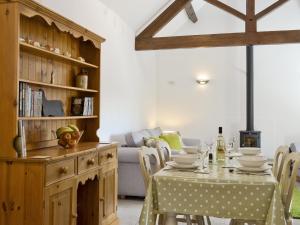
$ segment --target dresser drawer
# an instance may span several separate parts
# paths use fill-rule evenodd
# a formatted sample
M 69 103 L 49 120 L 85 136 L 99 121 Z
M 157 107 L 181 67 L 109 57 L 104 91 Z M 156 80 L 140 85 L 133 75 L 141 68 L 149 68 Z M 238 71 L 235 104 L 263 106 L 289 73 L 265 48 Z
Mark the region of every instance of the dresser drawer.
M 73 158 L 71 159 L 69 159 L 53 163 L 48 164 L 46 167 L 46 185 L 48 185 L 64 179 L 69 178 L 75 175 L 76 163 L 75 159 Z
M 98 165 L 98 153 L 90 153 L 92 154 L 83 155 L 78 157 L 78 172 L 79 174 L 84 172 L 90 169 L 96 168 Z
M 100 164 L 111 162 L 116 160 L 117 158 L 117 153 L 115 148 L 111 148 L 113 149 L 110 149 L 103 151 L 99 153 L 99 164 L 102 165 Z

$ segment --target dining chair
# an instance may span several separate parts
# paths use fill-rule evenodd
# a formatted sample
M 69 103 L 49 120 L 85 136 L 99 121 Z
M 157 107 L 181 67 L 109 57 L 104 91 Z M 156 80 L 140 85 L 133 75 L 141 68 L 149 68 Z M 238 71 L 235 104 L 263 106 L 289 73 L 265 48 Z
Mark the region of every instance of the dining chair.
M 156 148 L 158 153 L 159 158 L 161 166 L 164 167 L 166 166 L 166 162 L 169 161 L 170 161 L 171 157 L 171 150 L 169 148 L 162 146 L 158 145 L 160 144 L 158 143 Z M 166 156 L 165 154 L 166 152 Z
M 292 218 L 290 213 L 290 209 L 291 205 L 293 192 L 295 187 L 298 171 L 300 167 L 300 153 L 296 153 L 294 152 L 287 155 L 284 160 L 280 177 L 279 187 L 282 201 L 284 207 L 284 211 L 286 223 L 288 225 L 292 225 Z M 255 221 L 235 220 L 231 220 L 230 225 L 242 225 L 246 224 L 251 225 L 257 225 L 264 224 L 264 222 L 260 221 Z
M 139 152 L 139 160 L 142 173 L 144 179 L 144 183 L 146 188 L 147 189 L 149 181 L 152 175 L 156 172 L 163 168 L 159 157 L 158 152 L 156 148 L 142 147 L 140 151 Z M 153 165 L 151 165 L 151 162 L 153 162 Z
M 294 190 L 296 182 L 298 171 L 300 167 L 300 153 L 297 153 L 293 152 L 288 155 L 285 160 L 283 167 L 279 185 L 281 192 L 281 196 L 284 207 L 285 216 L 287 225 L 292 225 L 292 218 L 290 213 L 290 209 Z
M 272 171 L 273 174 L 279 183 L 280 180 L 283 166 L 286 157 L 289 153 L 289 147 L 287 146 L 280 146 L 276 151 L 275 155 L 274 160 Z

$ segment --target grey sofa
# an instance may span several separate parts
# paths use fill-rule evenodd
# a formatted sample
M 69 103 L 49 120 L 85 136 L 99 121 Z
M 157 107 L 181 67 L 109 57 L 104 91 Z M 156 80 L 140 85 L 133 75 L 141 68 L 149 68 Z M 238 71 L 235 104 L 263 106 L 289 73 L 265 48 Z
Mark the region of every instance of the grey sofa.
M 144 182 L 140 168 L 138 152 L 143 144 L 143 137 L 155 137 L 159 136 L 162 132 L 160 128 L 156 128 L 154 129 L 147 129 L 136 132 L 133 132 L 125 135 L 125 143 L 119 147 L 118 152 L 118 164 L 119 168 L 118 181 L 118 192 L 119 196 L 128 196 L 145 197 L 145 189 Z M 191 139 L 183 138 L 182 140 L 184 146 L 200 146 L 200 139 Z M 178 153 L 178 151 L 172 151 L 172 155 Z

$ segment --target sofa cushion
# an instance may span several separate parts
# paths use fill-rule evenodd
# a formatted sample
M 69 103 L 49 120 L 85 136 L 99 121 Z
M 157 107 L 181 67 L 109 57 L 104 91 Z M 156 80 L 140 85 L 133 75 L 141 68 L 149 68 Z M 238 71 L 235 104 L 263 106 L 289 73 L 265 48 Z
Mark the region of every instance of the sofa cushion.
M 125 136 L 126 146 L 129 147 L 136 147 L 132 137 L 132 133 L 127 133 Z
M 144 130 L 134 132 L 126 134 L 125 136 L 126 142 L 128 147 L 140 147 L 144 145 L 144 138 L 148 138 L 152 136 L 151 135 L 148 130 L 144 129 Z
M 160 127 L 155 127 L 157 128 L 149 129 L 148 130 L 149 134 L 150 132 L 151 137 L 160 137 L 158 136 L 162 135 L 162 131 Z
M 139 147 L 144 146 L 144 138 L 150 138 L 151 136 L 152 135 L 148 132 L 149 131 L 145 129 L 145 130 L 138 131 L 136 132 L 132 132 L 132 138 L 134 143 L 136 147 Z
M 169 145 L 171 149 L 176 150 L 182 150 L 182 141 L 180 135 L 175 133 L 167 133 L 162 135 L 159 137 L 166 141 Z

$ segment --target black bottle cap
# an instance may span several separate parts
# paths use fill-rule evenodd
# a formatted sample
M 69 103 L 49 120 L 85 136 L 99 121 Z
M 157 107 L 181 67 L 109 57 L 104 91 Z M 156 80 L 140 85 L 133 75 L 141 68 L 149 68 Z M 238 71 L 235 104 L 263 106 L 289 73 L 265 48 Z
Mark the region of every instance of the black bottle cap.
M 219 127 L 219 134 L 222 134 L 222 127 Z

